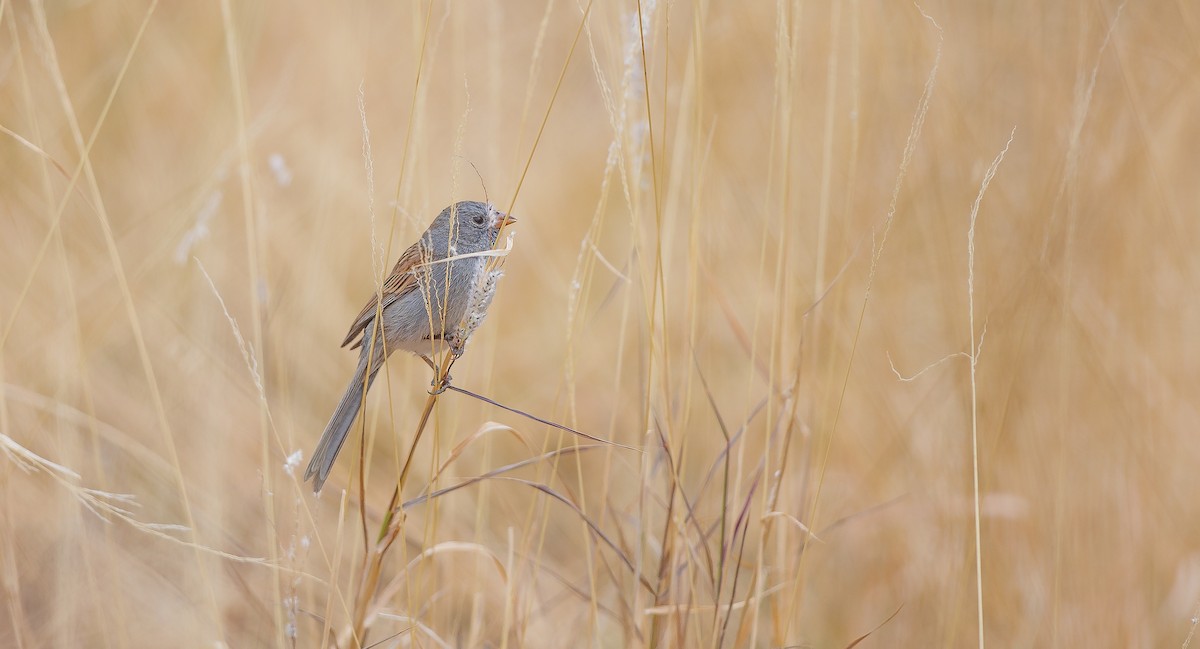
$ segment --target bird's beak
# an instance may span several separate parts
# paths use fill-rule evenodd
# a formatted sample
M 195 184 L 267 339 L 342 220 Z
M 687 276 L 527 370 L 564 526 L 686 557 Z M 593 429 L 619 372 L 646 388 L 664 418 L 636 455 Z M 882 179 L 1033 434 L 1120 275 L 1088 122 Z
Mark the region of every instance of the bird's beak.
M 497 212 L 497 224 L 502 225 L 507 225 L 514 224 L 519 220 L 515 217 L 501 212 Z

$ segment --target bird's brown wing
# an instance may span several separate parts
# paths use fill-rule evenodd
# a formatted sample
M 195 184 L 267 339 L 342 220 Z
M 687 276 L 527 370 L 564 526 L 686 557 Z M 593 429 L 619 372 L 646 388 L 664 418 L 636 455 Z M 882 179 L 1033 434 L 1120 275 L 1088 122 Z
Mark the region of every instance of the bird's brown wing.
M 416 275 L 412 272 L 413 268 L 424 261 L 426 256 L 420 240 L 407 249 L 399 258 L 391 273 L 384 281 L 381 292 L 373 293 L 365 306 L 355 319 L 342 345 L 344 347 L 359 337 L 370 322 L 375 318 L 380 297 L 384 309 L 397 300 L 418 287 Z M 361 339 L 350 348 L 355 350 L 363 344 Z

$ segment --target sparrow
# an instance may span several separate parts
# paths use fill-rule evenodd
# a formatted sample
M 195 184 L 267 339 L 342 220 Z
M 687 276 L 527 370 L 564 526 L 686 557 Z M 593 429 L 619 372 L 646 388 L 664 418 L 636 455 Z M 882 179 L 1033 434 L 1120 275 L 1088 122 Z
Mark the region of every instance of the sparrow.
M 418 355 L 436 370 L 432 357 L 447 345 L 459 350 L 464 341 L 453 340 L 454 334 L 468 307 L 472 291 L 486 267 L 487 256 L 461 257 L 493 248 L 502 227 L 517 220 L 497 210 L 489 202 L 461 201 L 442 210 L 417 241 L 403 252 L 379 291 L 372 295 L 353 322 L 342 344 L 360 350 L 356 368 L 314 451 L 304 476 L 305 481 L 312 479 L 314 492 L 320 491 L 359 411 L 364 398 L 386 358 L 395 351 L 402 350 Z

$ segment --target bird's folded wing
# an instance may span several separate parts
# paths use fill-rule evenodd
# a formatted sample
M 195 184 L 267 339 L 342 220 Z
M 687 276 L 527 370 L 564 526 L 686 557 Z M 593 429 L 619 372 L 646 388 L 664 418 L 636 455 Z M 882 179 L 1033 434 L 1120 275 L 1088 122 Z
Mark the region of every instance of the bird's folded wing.
M 423 245 L 419 242 L 406 250 L 400 257 L 390 274 L 384 282 L 381 291 L 373 294 L 355 320 L 342 344 L 343 348 L 359 337 L 367 326 L 376 316 L 380 297 L 382 297 L 382 308 L 386 309 L 389 305 L 417 288 L 417 279 L 413 269 L 424 261 L 426 257 Z M 355 349 L 362 345 L 361 339 L 350 348 Z

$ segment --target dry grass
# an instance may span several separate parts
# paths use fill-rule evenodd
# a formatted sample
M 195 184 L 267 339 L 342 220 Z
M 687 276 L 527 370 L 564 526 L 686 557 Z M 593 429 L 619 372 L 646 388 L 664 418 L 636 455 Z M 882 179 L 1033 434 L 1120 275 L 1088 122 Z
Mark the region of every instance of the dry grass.
M 1200 11 L 1189 2 L 888 3 L 595 2 L 580 33 L 585 3 L 161 3 L 0 3 L 0 646 L 802 647 L 905 646 L 1173 647 L 1190 643 L 1200 602 L 1200 412 L 1200 265 L 1194 253 L 1200 240 Z M 484 195 L 468 161 L 478 167 L 492 200 L 522 218 L 494 306 L 454 371 L 455 384 L 521 411 L 636 450 L 595 442 L 453 391 L 428 399 L 429 368 L 397 355 L 369 397 L 364 438 L 354 434 L 320 499 L 297 478 L 351 371 L 352 356 L 335 345 L 375 280 L 445 203 Z M 388 498 L 407 465 L 400 507 L 388 517 Z M 410 457 L 423 404 L 430 418 Z

